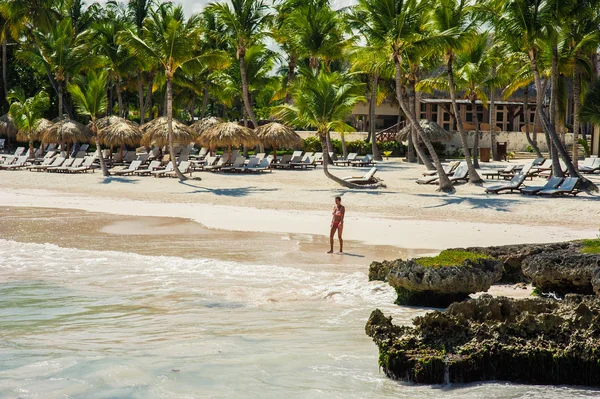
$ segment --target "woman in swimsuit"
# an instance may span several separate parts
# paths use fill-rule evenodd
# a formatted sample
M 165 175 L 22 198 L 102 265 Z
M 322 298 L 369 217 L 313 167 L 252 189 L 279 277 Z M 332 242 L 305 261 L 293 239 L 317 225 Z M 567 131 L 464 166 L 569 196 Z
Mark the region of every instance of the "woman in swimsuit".
M 345 216 L 345 207 L 341 205 L 341 197 L 337 196 L 335 199 L 335 205 L 333 208 L 332 216 L 333 215 L 330 232 L 330 251 L 327 253 L 333 253 L 334 236 L 337 229 L 338 234 L 338 238 L 340 243 L 340 249 L 339 254 L 343 253 L 343 241 L 342 237 L 344 216 Z

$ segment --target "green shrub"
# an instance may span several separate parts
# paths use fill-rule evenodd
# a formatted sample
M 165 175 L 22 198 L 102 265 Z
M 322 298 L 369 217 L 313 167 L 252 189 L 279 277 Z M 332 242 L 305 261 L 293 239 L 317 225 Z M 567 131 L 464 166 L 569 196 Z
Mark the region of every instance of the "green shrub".
M 482 254 L 467 251 L 445 250 L 435 257 L 424 257 L 415 259 L 415 262 L 421 266 L 432 267 L 460 266 L 467 260 L 487 259 L 489 256 Z
M 534 148 L 530 145 L 529 144 L 526 148 L 526 151 L 530 153 L 533 153 L 534 152 Z
M 583 243 L 582 253 L 595 254 L 600 254 L 600 236 L 599 238 L 593 239 L 584 240 Z

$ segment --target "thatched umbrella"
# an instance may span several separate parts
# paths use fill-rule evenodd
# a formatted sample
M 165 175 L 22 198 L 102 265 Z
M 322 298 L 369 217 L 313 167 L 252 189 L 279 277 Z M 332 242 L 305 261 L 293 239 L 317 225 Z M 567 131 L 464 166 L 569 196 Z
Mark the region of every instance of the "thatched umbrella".
M 228 149 L 228 162 L 231 162 L 231 147 L 234 146 L 238 147 L 243 145 L 252 146 L 258 143 L 259 139 L 254 131 L 248 128 L 233 122 L 222 122 L 208 129 L 199 137 L 199 141 L 202 145 L 209 146 L 226 146 Z
M 34 132 L 37 137 L 41 137 L 44 135 L 45 131 L 49 129 L 53 124 L 54 123 L 45 118 L 40 118 L 35 125 Z
M 200 135 L 206 130 L 218 124 L 223 122 L 223 120 L 217 117 L 212 116 L 210 117 L 203 118 L 193 123 L 190 127 L 193 130 L 199 135 Z
M 119 146 L 120 150 L 121 158 L 123 158 L 123 145 L 137 146 L 142 139 L 143 133 L 139 127 L 134 123 L 124 118 L 116 116 L 109 116 L 97 120 L 96 125 L 98 129 L 98 137 L 100 142 L 110 147 Z
M 294 147 L 303 143 L 302 138 L 291 128 L 285 125 L 276 122 L 272 122 L 258 127 L 255 131 L 260 141 L 265 145 L 271 146 L 273 148 L 274 160 L 276 160 L 276 147 Z
M 141 144 L 148 147 L 155 145 L 160 147 L 168 145 L 168 126 L 167 117 L 159 117 L 141 126 L 140 128 L 143 133 Z M 197 134 L 189 127 L 181 122 L 173 119 L 172 124 L 173 141 L 190 143 L 194 141 L 197 136 Z
M 425 133 L 431 142 L 439 142 L 450 141 L 453 137 L 452 133 L 448 132 L 438 124 L 435 122 L 423 119 L 419 121 Z M 399 142 L 407 140 L 410 132 L 411 125 L 407 124 L 397 135 L 396 138 Z
M 69 144 L 77 142 L 88 142 L 92 137 L 91 130 L 86 126 L 73 120 L 67 119 L 63 119 L 57 121 L 44 132 L 43 137 L 43 142 L 50 143 L 54 142 L 62 144 Z
M 12 117 L 8 114 L 6 114 L 0 117 L 0 135 L 6 136 L 8 140 L 9 144 L 10 142 L 11 137 L 15 137 L 17 133 L 17 129 L 13 122 Z

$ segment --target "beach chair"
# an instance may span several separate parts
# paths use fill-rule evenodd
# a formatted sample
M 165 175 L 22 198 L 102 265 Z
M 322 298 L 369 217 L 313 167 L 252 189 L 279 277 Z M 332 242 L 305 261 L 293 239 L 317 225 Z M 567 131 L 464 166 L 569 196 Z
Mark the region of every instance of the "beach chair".
M 52 143 L 48 144 L 45 150 L 47 152 L 51 151 L 56 150 L 57 146 L 57 143 Z
M 247 169 L 244 171 L 260 173 L 263 172 L 272 172 L 271 163 L 272 165 L 272 160 L 267 157 L 261 161 L 260 162 L 256 167 Z
M 519 173 L 517 173 L 508 183 L 500 185 L 491 186 L 486 188 L 485 192 L 488 193 L 498 194 L 501 192 L 506 191 L 515 192 L 513 191 L 518 190 L 523 183 L 525 181 L 526 175 Z
M 315 158 L 309 155 L 304 157 L 301 161 L 302 162 L 290 162 L 290 164 L 289 164 L 291 168 L 295 168 L 308 169 L 308 167 L 311 167 L 316 168 Z
M 184 147 L 179 154 L 178 157 L 179 162 L 188 161 L 189 159 L 190 150 L 188 147 Z
M 271 166 L 274 168 L 287 168 L 292 160 L 294 156 L 287 154 L 279 158 L 277 163 L 275 163 Z
M 295 157 L 302 157 L 302 153 L 304 152 L 300 151 L 293 151 L 292 157 L 294 158 Z
M 511 175 L 511 177 L 515 175 L 515 169 L 518 169 L 517 165 L 513 164 L 511 165 L 507 165 L 504 169 L 500 170 L 496 170 L 491 172 L 482 172 L 486 179 L 491 179 L 503 177 L 509 174 Z
M 74 166 L 74 165 L 68 168 L 67 168 L 66 172 L 71 173 L 87 173 L 90 169 L 93 173 L 95 171 L 94 167 L 94 163 L 97 159 L 96 156 L 86 156 L 83 160 L 82 164 L 78 166 Z
M 120 176 L 131 175 L 137 171 L 141 165 L 143 161 L 137 160 L 132 162 L 131 163 L 128 168 L 119 170 L 112 171 L 111 169 L 110 173 L 111 175 Z
M 174 170 L 173 162 L 169 162 L 164 169 L 160 170 L 155 170 L 150 172 L 150 176 L 151 175 L 155 177 L 163 177 L 165 174 Z
M 141 164 L 145 164 L 147 162 L 149 155 L 148 153 L 142 153 L 137 155 L 137 159 L 136 160 L 141 162 Z
M 185 175 L 187 173 L 189 173 L 191 177 L 191 162 L 189 161 L 182 161 L 178 166 L 179 169 L 181 173 Z M 173 170 L 169 172 L 164 173 L 165 178 L 166 177 L 177 177 L 177 174 L 173 167 Z
M 350 165 L 353 166 L 362 167 L 367 166 L 373 163 L 373 157 L 371 154 L 367 154 L 361 159 L 357 159 L 350 161 Z
M 550 171 L 552 168 L 552 160 L 548 159 L 546 159 L 542 164 L 538 165 L 532 167 L 530 172 L 533 176 L 537 176 L 540 173 L 544 171 Z
M 49 158 L 44 158 L 40 164 L 38 165 L 31 165 L 24 167 L 29 170 L 37 166 L 51 166 L 49 165 L 53 162 L 53 158 L 51 157 L 47 157 Z
M 19 147 L 15 150 L 14 157 L 18 157 L 23 155 L 25 151 L 25 147 Z
M 4 151 L 5 147 L 5 140 L 7 139 L 0 139 L 0 151 Z
M 372 167 L 365 175 L 361 176 L 356 176 L 344 177 L 343 180 L 344 180 L 351 183 L 364 185 L 365 184 L 372 184 L 376 182 L 374 178 L 375 173 L 377 172 L 377 168 L 376 167 Z
M 260 160 L 256 157 L 254 157 L 249 159 L 247 164 L 235 168 L 233 171 L 238 172 L 247 172 L 251 169 L 258 167 Z
M 534 195 L 543 190 L 550 190 L 555 189 L 562 183 L 564 179 L 560 177 L 552 176 L 544 186 L 535 186 L 523 187 L 519 189 L 522 194 Z
M 201 160 L 206 158 L 206 157 L 209 153 L 209 149 L 205 147 L 202 147 L 199 152 L 196 158 Z
M 451 175 L 460 164 L 460 161 L 454 161 L 449 163 L 443 167 L 444 172 L 448 175 Z M 437 170 L 431 170 L 426 172 L 425 173 L 424 171 L 423 176 L 432 176 L 437 175 Z
M 259 153 L 254 156 L 259 160 L 259 162 L 263 160 L 265 158 L 266 154 L 264 153 Z
M 533 166 L 538 166 L 544 163 L 545 159 L 544 157 L 537 157 L 532 163 Z
M 149 175 L 158 168 L 160 167 L 161 162 L 159 161 L 151 161 L 147 168 L 143 169 L 139 169 L 134 172 L 133 173 L 139 176 Z
M 323 162 L 323 153 L 321 152 L 316 152 L 314 155 L 314 159 L 316 164 L 322 164 Z
M 538 192 L 538 195 L 548 195 L 552 196 L 561 195 L 571 195 L 575 196 L 581 191 L 576 188 L 579 182 L 579 178 L 575 177 L 566 177 L 563 181 L 557 188 L 553 189 L 545 189 Z
M 64 157 L 59 156 L 55 158 L 54 158 L 52 162 L 50 164 L 42 165 L 38 165 L 30 166 L 28 169 L 31 171 L 45 171 L 47 168 L 52 167 L 58 167 L 62 165 L 64 163 L 65 159 Z
M 50 170 L 52 172 L 59 173 L 63 173 L 68 172 L 70 168 L 76 168 L 81 167 L 84 161 L 84 158 L 72 158 L 71 157 L 72 161 L 70 165 L 65 161 L 61 166 L 54 169 Z
M 89 144 L 82 144 L 79 149 L 80 152 L 82 152 L 86 153 L 89 148 Z
M 344 159 L 335 160 L 333 161 L 335 165 L 339 166 L 343 166 L 350 165 L 351 162 L 355 160 L 358 154 L 356 153 L 349 153 L 347 157 Z
M 246 159 L 242 156 L 238 156 L 231 165 L 227 166 L 223 166 L 220 170 L 224 172 L 234 172 L 239 168 L 244 166 Z
M 536 176 L 548 179 L 554 174 L 553 171 L 554 170 L 545 170 L 541 172 Z M 566 164 L 561 160 L 559 162 L 561 170 L 563 175 L 567 174 L 568 169 L 567 168 Z
M 26 155 L 22 155 L 18 157 L 17 157 L 16 161 L 13 163 L 6 165 L 0 165 L 1 170 L 17 170 L 22 168 L 26 166 L 28 161 L 28 156 Z
M 583 164 L 579 167 L 579 171 L 582 173 L 589 174 L 595 173 L 595 172 L 600 170 L 600 160 L 599 156 L 594 158 L 586 158 Z
M 449 179 L 453 184 L 459 182 L 464 182 L 468 181 L 468 169 L 466 163 L 467 162 L 461 162 L 461 163 L 453 175 L 449 177 Z
M 50 166 L 44 171 L 49 172 L 58 172 L 65 167 L 68 167 L 72 165 L 75 159 L 76 158 L 67 158 L 69 159 L 65 159 L 63 163 L 61 165 L 57 166 Z
M 220 170 L 226 163 L 227 156 L 223 156 L 219 158 L 217 162 L 212 164 L 213 165 L 208 165 L 204 166 L 202 170 L 206 170 L 214 172 Z

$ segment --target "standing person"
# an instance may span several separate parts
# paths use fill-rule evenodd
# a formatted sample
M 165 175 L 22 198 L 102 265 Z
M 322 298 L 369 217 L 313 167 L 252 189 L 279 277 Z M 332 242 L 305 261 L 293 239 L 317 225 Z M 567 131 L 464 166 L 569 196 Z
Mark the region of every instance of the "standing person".
M 343 241 L 342 237 L 343 229 L 343 224 L 345 213 L 345 207 L 341 203 L 341 197 L 337 196 L 335 199 L 335 205 L 333 208 L 332 216 L 333 215 L 330 232 L 330 251 L 327 253 L 333 253 L 334 236 L 337 229 L 338 234 L 338 238 L 340 245 L 339 255 L 343 253 Z

